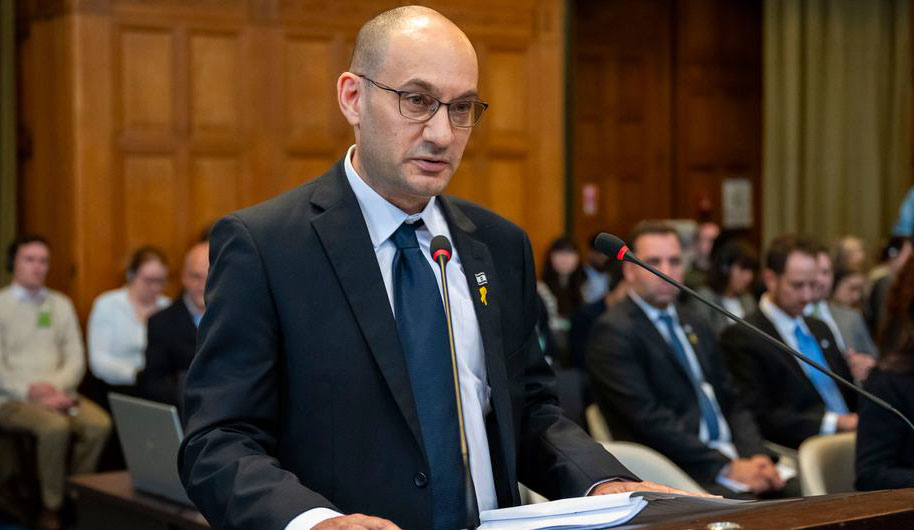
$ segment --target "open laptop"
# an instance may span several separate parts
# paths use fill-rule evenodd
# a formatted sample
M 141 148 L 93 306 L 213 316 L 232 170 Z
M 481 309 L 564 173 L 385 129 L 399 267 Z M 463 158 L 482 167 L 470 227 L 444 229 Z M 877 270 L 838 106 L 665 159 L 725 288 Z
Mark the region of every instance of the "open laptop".
M 173 406 L 132 397 L 116 393 L 109 393 L 109 398 L 120 442 L 134 488 L 140 491 L 163 497 L 186 505 L 193 506 L 180 482 L 177 469 L 177 459 L 178 449 L 183 437 L 183 431 L 178 416 L 177 409 Z

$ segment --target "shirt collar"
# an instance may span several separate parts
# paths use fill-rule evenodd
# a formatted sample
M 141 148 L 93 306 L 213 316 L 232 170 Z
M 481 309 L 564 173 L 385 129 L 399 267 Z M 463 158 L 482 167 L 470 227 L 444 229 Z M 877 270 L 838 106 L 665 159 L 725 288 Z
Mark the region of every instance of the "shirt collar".
M 203 312 L 198 310 L 191 300 L 190 296 L 185 292 L 182 298 L 184 304 L 195 322 L 198 322 L 202 316 Z
M 46 287 L 43 287 L 36 292 L 33 296 L 30 291 L 18 284 L 14 282 L 11 285 L 12 293 L 15 299 L 20 302 L 32 302 L 37 304 L 41 304 L 46 300 L 48 291 Z
M 820 301 L 813 303 L 808 304 L 804 309 L 804 315 L 809 316 L 815 316 L 816 309 L 823 319 L 831 318 L 831 314 L 829 306 L 827 300 L 820 300 Z
M 771 300 L 768 293 L 764 293 L 761 298 L 759 305 L 759 309 L 770 319 L 780 334 L 784 337 L 793 336 L 798 325 L 804 333 L 809 334 L 810 333 L 802 317 L 791 317 L 787 314 Z
M 676 310 L 675 305 L 671 303 L 666 308 L 662 309 L 656 307 L 646 302 L 632 290 L 629 290 L 628 295 L 645 313 L 652 322 L 656 322 L 664 315 L 670 315 L 672 318 L 674 323 L 678 322 L 678 316 Z
M 351 161 L 355 148 L 354 144 L 347 152 L 344 163 L 344 167 L 347 179 L 360 205 L 375 252 L 405 222 L 412 223 L 422 219 L 429 231 L 433 234 L 444 233 L 441 224 L 443 220 L 435 214 L 436 197 L 432 197 L 420 213 L 411 215 L 407 214 L 381 196 L 364 181 L 356 171 Z

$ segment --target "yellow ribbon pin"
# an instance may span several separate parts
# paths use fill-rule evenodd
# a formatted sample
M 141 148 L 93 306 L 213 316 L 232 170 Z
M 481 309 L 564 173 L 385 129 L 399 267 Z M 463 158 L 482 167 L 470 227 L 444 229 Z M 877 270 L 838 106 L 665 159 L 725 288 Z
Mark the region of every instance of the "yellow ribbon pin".
M 479 288 L 480 298 L 482 303 L 487 306 L 487 287 L 483 286 Z

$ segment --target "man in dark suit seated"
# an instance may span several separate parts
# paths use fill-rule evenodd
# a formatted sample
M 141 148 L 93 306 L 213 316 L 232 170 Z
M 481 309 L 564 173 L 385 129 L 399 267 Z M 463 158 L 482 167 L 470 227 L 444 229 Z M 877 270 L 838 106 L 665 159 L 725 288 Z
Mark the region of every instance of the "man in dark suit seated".
M 772 460 L 763 448 L 763 441 L 751 413 L 741 405 L 732 385 L 709 323 L 686 306 L 675 303 L 678 290 L 642 268 L 626 263 L 623 269 L 630 296 L 613 307 L 597 321 L 591 337 L 588 359 L 594 394 L 606 418 L 614 438 L 642 443 L 667 456 L 711 492 L 734 496 L 744 494 L 769 495 L 783 488 L 784 484 Z M 629 241 L 631 249 L 639 258 L 681 282 L 685 272 L 680 237 L 673 227 L 660 222 L 643 222 L 636 227 Z
M 787 354 L 765 343 L 738 326 L 731 326 L 723 332 L 721 343 L 733 375 L 757 421 L 764 437 L 773 442 L 796 449 L 806 438 L 814 435 L 856 430 L 856 395 L 840 386 L 827 376 Z M 748 321 L 807 357 L 828 366 L 831 370 L 847 379 L 851 379 L 851 373 L 827 324 L 812 317 L 803 317 L 804 308 L 813 300 L 816 282 L 815 246 L 807 240 L 788 235 L 776 239 L 771 245 L 766 256 L 763 277 L 766 289 L 757 311 L 747 317 Z
M 148 322 L 148 338 L 145 356 L 145 367 L 138 377 L 138 392 L 141 397 L 155 401 L 176 405 L 181 402 L 182 384 L 195 354 L 196 332 L 205 308 L 204 291 L 209 265 L 208 255 L 209 247 L 208 242 L 198 242 L 186 254 L 181 278 L 184 292 L 171 305 L 151 316 Z
M 454 244 L 447 270 L 459 377 L 475 496 L 481 510 L 519 504 L 518 480 L 549 498 L 667 488 L 639 480 L 561 413 L 556 400 L 554 375 L 544 359 L 536 336 L 537 302 L 534 265 L 529 239 L 520 228 L 475 204 L 442 195 L 486 106 L 477 95 L 477 56 L 467 36 L 438 12 L 418 6 L 391 9 L 368 22 L 358 33 L 350 69 L 337 79 L 340 110 L 355 131 L 355 145 L 324 175 L 271 200 L 223 218 L 213 227 L 206 310 L 199 329 L 197 354 L 188 374 L 184 403 L 187 434 L 179 453 L 179 468 L 187 493 L 214 528 L 463 528 L 467 522 L 465 506 L 473 491 L 465 487 L 448 333 L 440 289 L 440 270 L 428 255 L 433 235 L 446 235 Z

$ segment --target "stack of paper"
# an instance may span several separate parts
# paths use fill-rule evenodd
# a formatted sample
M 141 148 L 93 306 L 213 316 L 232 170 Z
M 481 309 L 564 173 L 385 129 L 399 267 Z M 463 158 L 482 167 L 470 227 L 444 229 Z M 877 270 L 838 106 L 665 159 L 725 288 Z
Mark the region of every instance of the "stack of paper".
M 526 530 L 557 530 L 572 529 L 579 530 L 604 528 L 625 524 L 637 515 L 648 504 L 643 496 L 629 492 L 624 493 L 565 499 L 536 504 L 493 510 L 483 511 L 480 515 L 480 530 L 499 529 Z

